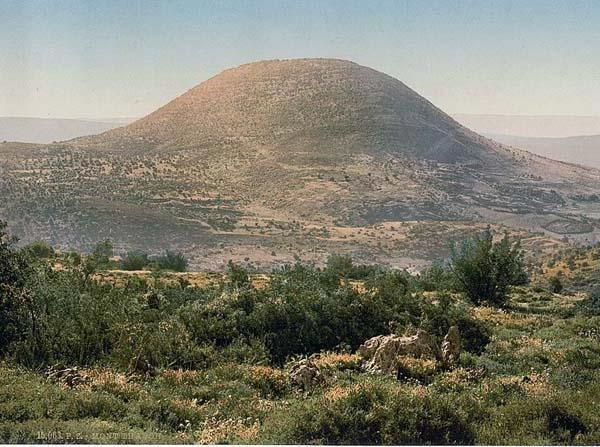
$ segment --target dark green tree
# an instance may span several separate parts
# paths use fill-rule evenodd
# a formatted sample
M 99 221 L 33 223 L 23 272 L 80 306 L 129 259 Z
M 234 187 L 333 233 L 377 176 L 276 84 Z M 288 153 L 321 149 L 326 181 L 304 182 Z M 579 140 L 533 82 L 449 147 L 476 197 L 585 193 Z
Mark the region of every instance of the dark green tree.
M 99 269 L 107 269 L 111 267 L 111 263 L 110 259 L 114 254 L 113 244 L 108 240 L 97 243 L 90 254 L 86 258 L 84 264 L 83 262 L 82 270 L 84 274 L 85 282 Z
M 227 266 L 227 277 L 231 285 L 235 288 L 245 288 L 250 286 L 251 284 L 250 278 L 247 270 L 230 260 Z
M 24 251 L 29 254 L 36 258 L 41 259 L 47 259 L 53 257 L 55 253 L 51 245 L 44 241 L 36 241 L 24 247 Z
M 15 245 L 16 239 L 9 236 L 6 231 L 6 223 L 0 220 L 0 354 L 5 354 L 9 349 L 12 343 L 21 338 L 30 330 L 37 334 L 34 305 L 31 295 L 26 286 L 28 278 L 31 272 L 31 268 L 22 252 L 17 251 Z
M 510 287 L 516 285 L 525 284 L 528 279 L 524 264 L 523 253 L 519 241 L 511 242 L 507 233 L 499 242 L 494 242 L 492 233 L 489 228 L 482 234 L 472 239 L 468 239 L 458 246 L 453 246 L 450 267 L 458 286 L 474 304 L 480 304 L 486 302 L 493 305 L 500 306 L 505 305 Z
M 552 293 L 560 294 L 564 288 L 563 284 L 561 280 L 558 276 L 554 276 L 549 281 L 550 285 L 550 289 Z
M 105 241 L 97 243 L 92 251 L 91 256 L 95 261 L 98 267 L 107 267 L 110 263 L 110 258 L 114 256 L 114 249 L 113 245 L 109 240 L 105 240 Z
M 129 251 L 126 255 L 121 262 L 121 269 L 131 271 L 144 269 L 144 267 L 148 266 L 150 262 L 147 254 L 142 252 L 134 251 Z
M 177 272 L 185 272 L 188 266 L 188 262 L 184 255 L 180 252 L 175 252 L 167 250 L 164 255 L 160 256 L 156 261 L 160 269 L 171 270 Z
M 353 272 L 354 267 L 353 263 L 352 258 L 348 256 L 336 255 L 330 255 L 327 260 L 325 269 L 329 272 L 334 274 L 340 278 L 348 278 Z

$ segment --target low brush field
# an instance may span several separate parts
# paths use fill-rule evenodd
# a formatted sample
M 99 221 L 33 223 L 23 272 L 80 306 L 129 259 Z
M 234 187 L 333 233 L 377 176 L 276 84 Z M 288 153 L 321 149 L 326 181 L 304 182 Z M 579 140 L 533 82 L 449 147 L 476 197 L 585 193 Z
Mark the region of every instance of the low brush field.
M 88 276 L 77 266 L 52 269 L 52 259 L 33 262 L 23 297 L 33 297 L 36 326 L 11 336 L 0 363 L 0 443 L 166 443 L 517 444 L 600 444 L 600 294 L 586 287 L 598 276 L 597 249 L 568 249 L 541 263 L 529 284 L 512 288 L 505 306 L 474 305 L 449 285 L 443 274 L 412 276 L 404 272 L 373 268 L 352 276 L 329 267 L 322 269 L 300 264 L 275 270 L 267 276 L 253 277 L 233 263 L 225 276 L 191 273 L 96 272 Z M 356 348 L 372 336 L 393 333 L 409 335 L 422 328 L 439 343 L 452 324 L 458 326 L 463 344 L 459 362 L 449 368 L 432 359 L 404 358 L 402 377 L 366 372 Z M 307 388 L 296 386 L 289 378 L 290 368 L 305 357 L 320 369 L 322 380 Z M 554 294 L 551 285 L 558 274 L 563 290 Z

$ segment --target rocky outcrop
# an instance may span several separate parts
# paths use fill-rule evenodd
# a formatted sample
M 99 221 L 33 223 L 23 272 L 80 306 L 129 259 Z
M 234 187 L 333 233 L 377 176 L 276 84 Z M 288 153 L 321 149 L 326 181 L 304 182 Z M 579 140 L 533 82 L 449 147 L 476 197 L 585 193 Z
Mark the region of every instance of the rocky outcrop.
M 445 366 L 449 367 L 457 364 L 458 363 L 461 351 L 461 342 L 459 330 L 457 326 L 452 326 L 449 330 L 442 343 L 441 348 L 441 359 Z
M 303 359 L 291 367 L 289 374 L 289 379 L 292 384 L 293 385 L 303 389 L 303 390 L 307 390 L 323 381 L 323 377 L 319 368 L 309 359 Z
M 376 336 L 366 341 L 358 348 L 358 353 L 365 362 L 364 366 L 366 370 L 390 373 L 397 372 L 399 358 L 406 356 L 418 358 L 426 358 L 439 361 L 446 367 L 451 367 L 458 363 L 461 351 L 461 345 L 460 334 L 457 326 L 452 326 L 443 340 L 440 350 L 430 334 L 422 330 L 418 330 L 416 334 L 412 336 L 384 335 Z
M 377 371 L 389 373 L 397 372 L 398 356 L 425 357 L 435 359 L 440 359 L 441 355 L 431 336 L 425 331 L 419 330 L 415 335 L 404 337 L 396 335 L 378 336 L 370 339 L 360 346 L 358 352 L 365 361 L 365 368 L 370 371 Z
M 65 368 L 58 365 L 47 367 L 45 374 L 46 378 L 51 381 L 66 387 L 73 388 L 87 384 L 90 380 L 89 376 L 84 372 L 80 371 L 78 367 Z

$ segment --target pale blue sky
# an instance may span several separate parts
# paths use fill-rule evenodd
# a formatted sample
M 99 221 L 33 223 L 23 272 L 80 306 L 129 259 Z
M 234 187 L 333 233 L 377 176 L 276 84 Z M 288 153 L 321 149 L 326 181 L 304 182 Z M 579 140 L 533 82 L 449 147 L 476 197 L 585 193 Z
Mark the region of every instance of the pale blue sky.
M 224 69 L 254 60 L 303 57 L 331 57 L 349 59 L 395 76 L 448 112 L 517 114 L 600 115 L 600 1 L 557 1 L 553 0 L 491 1 L 373 1 L 325 0 L 315 1 L 135 1 L 0 0 L 0 116 L 28 116 L 82 118 L 142 116 Z

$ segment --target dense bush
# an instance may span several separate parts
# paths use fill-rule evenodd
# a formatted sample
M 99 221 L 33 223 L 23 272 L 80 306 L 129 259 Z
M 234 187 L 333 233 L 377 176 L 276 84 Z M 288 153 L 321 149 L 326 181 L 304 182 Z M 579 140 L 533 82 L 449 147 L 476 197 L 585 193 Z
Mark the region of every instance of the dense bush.
M 580 311 L 587 314 L 592 315 L 600 316 L 600 286 L 597 286 L 592 290 L 587 298 L 579 302 L 577 306 Z
M 105 241 L 97 243 L 94 247 L 92 252 L 89 257 L 95 264 L 99 268 L 106 268 L 110 266 L 110 260 L 114 255 L 114 249 L 113 245 L 109 240 L 105 240 Z
M 35 299 L 34 304 L 35 322 L 39 336 L 33 338 L 33 334 L 23 337 L 12 345 L 13 355 L 22 362 L 31 365 L 35 364 L 61 362 L 69 364 L 87 364 L 101 359 L 112 351 L 119 336 L 119 332 L 131 318 L 135 316 L 139 306 L 135 297 L 127 294 L 121 289 L 93 282 L 86 282 L 84 277 L 80 272 L 56 271 L 45 269 L 29 282 L 29 287 Z
M 477 351 L 488 342 L 487 335 L 460 305 L 441 299 L 434 302 L 414 293 L 415 281 L 407 272 L 378 269 L 367 277 L 361 290 L 330 272 L 299 264 L 274 271 L 266 287 L 259 289 L 253 287 L 247 271 L 230 262 L 226 280 L 213 288 L 185 288 L 179 284 L 165 283 L 149 288 L 148 283 L 130 280 L 122 287 L 91 281 L 86 266 L 63 271 L 42 268 L 28 282 L 31 293 L 36 337 L 30 326 L 27 335 L 10 343 L 13 355 L 23 363 L 34 364 L 58 362 L 84 364 L 113 360 L 127 368 L 175 366 L 184 367 L 202 367 L 226 358 L 247 359 L 266 359 L 280 365 L 292 355 L 309 354 L 344 346 L 355 349 L 368 338 L 393 331 L 402 334 L 407 328 L 421 326 L 441 339 L 451 325 L 458 324 L 465 337 L 465 348 Z
M 340 278 L 358 280 L 363 280 L 375 273 L 381 269 L 379 266 L 371 265 L 356 265 L 350 256 L 332 255 L 326 261 L 325 271 L 335 277 Z
M 374 444 L 394 445 L 453 444 L 472 444 L 475 438 L 471 428 L 455 403 L 441 395 L 431 396 L 427 393 L 421 396 L 395 392 L 394 387 L 381 383 L 367 383 L 360 384 L 341 392 L 341 397 L 331 400 L 320 398 L 313 398 L 299 404 L 291 410 L 273 419 L 273 425 L 266 426 L 264 442 L 280 443 L 369 445 Z
M 167 250 L 164 255 L 157 258 L 156 261 L 160 269 L 167 270 L 171 270 L 177 272 L 182 272 L 186 271 L 188 266 L 188 262 L 184 255 L 180 252 L 174 252 Z
M 38 338 L 38 331 L 35 324 L 34 298 L 26 286 L 29 277 L 33 272 L 25 256 L 14 248 L 16 241 L 5 232 L 6 224 L 0 220 L 0 354 L 4 354 L 14 342 L 19 341 L 24 334 L 28 334 L 32 337 Z
M 227 277 L 230 285 L 235 288 L 244 288 L 249 287 L 251 283 L 249 275 L 247 270 L 240 266 L 234 263 L 230 260 L 227 266 Z
M 553 293 L 561 293 L 564 288 L 564 286 L 559 276 L 552 276 L 549 281 L 550 291 Z
M 420 327 L 436 337 L 440 342 L 448 331 L 450 327 L 456 325 L 459 329 L 461 337 L 462 348 L 473 353 L 480 354 L 490 341 L 491 337 L 490 331 L 482 322 L 471 317 L 467 308 L 463 303 L 458 303 L 453 300 L 446 294 L 443 293 L 435 297 L 435 304 L 424 298 L 422 300 L 422 309 L 419 321 Z
M 433 264 L 432 266 L 422 272 L 417 279 L 418 286 L 425 291 L 451 291 L 457 289 L 457 286 L 455 278 L 451 271 L 443 264 L 438 262 Z
M 440 264 L 416 278 L 401 270 L 365 269 L 363 281 L 352 281 L 337 261 L 323 270 L 302 264 L 280 268 L 259 284 L 246 269 L 230 262 L 226 277 L 214 284 L 198 287 L 172 280 L 174 276 L 157 271 L 144 275 L 88 275 L 86 261 L 104 256 L 99 252 L 78 263 L 77 256 L 56 254 L 63 268 L 16 249 L 13 240 L 0 230 L 0 337 L 0 442 L 38 442 L 37 433 L 52 430 L 82 434 L 77 440 L 95 442 L 94 433 L 112 431 L 134 436 L 135 442 L 398 444 L 599 444 L 600 426 L 597 405 L 600 396 L 599 291 L 577 304 L 541 289 L 516 288 L 508 308 L 475 307 L 454 291 L 452 271 Z M 458 325 L 464 350 L 457 365 L 448 367 L 430 358 L 398 358 L 400 375 L 367 374 L 361 369 L 361 357 L 353 352 L 366 338 L 390 332 L 412 334 L 418 327 L 429 332 L 439 344 L 451 325 Z M 323 381 L 301 392 L 288 379 L 289 368 L 298 356 L 308 356 L 320 368 Z M 59 377 L 39 374 L 51 364 L 55 370 L 77 365 L 74 375 L 83 381 L 73 384 Z
M 141 270 L 148 266 L 150 263 L 148 256 L 146 253 L 135 251 L 129 251 L 126 255 L 121 261 L 121 269 L 131 271 L 137 270 Z
M 51 245 L 44 241 L 36 241 L 24 247 L 23 251 L 28 254 L 29 254 L 35 258 L 42 259 L 47 259 L 52 257 L 55 255 L 55 251 Z
M 485 302 L 498 306 L 503 306 L 507 299 L 510 286 L 523 284 L 527 282 L 527 274 L 524 267 L 523 252 L 518 241 L 511 244 L 507 233 L 499 242 L 494 242 L 492 232 L 488 229 L 482 235 L 466 241 L 459 245 L 453 247 L 450 268 L 459 286 L 463 290 L 473 303 L 478 304 Z
M 260 291 L 249 287 L 246 274 L 238 267 L 230 265 L 230 282 L 237 284 L 235 294 L 220 302 L 218 306 L 196 301 L 181 309 L 180 316 L 199 344 L 211 343 L 223 347 L 241 338 L 262 340 L 273 360 L 283 362 L 288 356 L 296 354 L 308 354 L 345 344 L 355 348 L 366 339 L 375 335 L 390 332 L 390 322 L 404 319 L 407 312 L 418 312 L 418 307 L 407 293 L 407 289 L 402 282 L 395 282 L 390 278 L 396 278 L 396 273 L 389 273 L 387 285 L 394 285 L 394 290 L 386 288 L 382 291 L 377 290 L 375 285 L 370 286 L 369 293 L 361 293 L 349 285 L 331 283 L 329 272 L 321 272 L 312 267 L 299 265 L 283 268 L 273 273 L 270 284 Z M 381 278 L 377 284 L 381 285 L 385 279 Z

